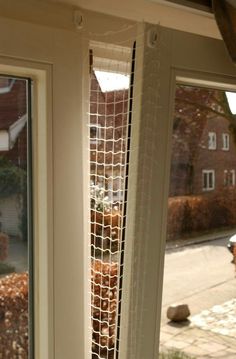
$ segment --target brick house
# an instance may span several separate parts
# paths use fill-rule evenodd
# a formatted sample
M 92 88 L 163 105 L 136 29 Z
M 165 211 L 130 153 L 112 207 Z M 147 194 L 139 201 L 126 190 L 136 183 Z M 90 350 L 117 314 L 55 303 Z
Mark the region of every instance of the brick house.
M 218 103 L 222 95 L 222 91 L 194 88 L 195 87 L 178 86 L 176 92 L 176 103 L 174 116 L 175 116 L 173 129 L 172 140 L 171 176 L 170 183 L 170 196 L 197 195 L 207 193 L 210 191 L 219 191 L 224 188 L 233 188 L 235 184 L 236 156 L 235 155 L 236 146 L 230 128 L 230 121 L 226 117 L 222 107 Z
M 200 144 L 194 164 L 193 187 L 193 193 L 199 194 L 205 191 L 213 190 L 218 191 L 225 187 L 235 187 L 236 153 L 236 146 L 233 140 L 233 138 L 229 130 L 229 123 L 226 119 L 217 117 L 208 120 L 204 129 L 200 140 Z
M 121 90 L 106 92 L 102 92 L 101 88 L 94 72 L 91 75 L 90 104 L 90 153 L 91 181 L 95 184 L 99 184 L 106 189 L 106 193 L 109 197 L 111 201 L 119 201 L 122 196 L 122 185 L 124 176 L 125 156 L 125 151 L 127 135 L 126 131 L 127 127 L 128 101 L 128 90 Z M 111 187 L 113 191 L 110 190 Z
M 211 113 L 211 109 L 215 109 L 217 97 L 221 96 L 221 91 L 186 87 L 177 87 L 176 96 L 175 116 L 173 128 L 170 191 L 170 196 L 197 195 L 213 191 L 219 191 L 223 188 L 231 188 L 235 186 L 236 158 L 235 154 L 236 146 L 229 128 L 230 122 L 223 116 Z M 121 186 L 120 179 L 115 177 L 123 177 L 123 167 L 125 162 L 124 151 L 126 134 L 121 131 L 126 127 L 128 106 L 128 90 L 102 92 L 101 88 L 94 72 L 91 76 L 90 107 L 90 153 L 91 173 L 97 172 L 99 179 L 92 175 L 91 179 L 94 183 L 102 185 L 106 190 L 108 195 L 113 196 L 109 191 L 110 184 L 112 180 L 117 183 L 115 187 L 118 192 L 115 200 L 121 196 L 120 190 Z M 186 103 L 186 92 L 191 100 L 195 101 L 193 106 Z M 112 141 L 114 131 L 118 142 Z M 200 107 L 204 105 L 208 106 L 208 110 Z M 219 108 L 219 113 L 223 110 Z
M 27 169 L 27 129 L 26 125 L 27 121 L 26 109 L 27 103 L 26 84 L 26 80 L 17 79 L 6 77 L 0 77 L 0 147 L 0 157 L 9 160 L 12 164 L 25 170 Z M 0 230 L 12 236 L 21 236 L 20 225 L 23 202 L 22 197 L 17 194 L 13 194 L 5 198 L 4 192 L 0 199 Z
M 26 80 L 15 79 L 6 77 L 0 77 L 0 109 L 1 107 L 0 116 L 0 156 L 3 156 L 10 160 L 13 164 L 22 168 L 26 169 L 27 165 L 27 145 L 26 116 L 27 109 L 26 108 L 27 104 L 26 95 Z

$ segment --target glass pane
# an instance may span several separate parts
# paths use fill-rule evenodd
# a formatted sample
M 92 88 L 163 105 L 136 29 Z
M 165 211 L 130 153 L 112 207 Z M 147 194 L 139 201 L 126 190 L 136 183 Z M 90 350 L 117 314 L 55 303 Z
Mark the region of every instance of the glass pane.
M 209 174 L 209 187 L 210 189 L 213 188 L 213 176 L 212 178 L 213 175 L 211 171 Z
M 28 343 L 29 341 L 29 305 L 28 301 L 29 293 L 29 258 L 28 207 L 29 188 L 28 183 L 28 179 L 30 175 L 29 159 L 28 122 L 29 102 L 28 86 L 29 82 L 25 79 L 0 76 L 0 358 L 5 359 L 21 358 L 25 359 L 29 357 Z
M 119 68 L 122 62 L 103 58 L 104 70 L 94 67 L 91 72 L 90 95 L 90 114 L 89 118 L 90 136 L 89 150 L 90 154 L 90 214 L 91 280 L 91 330 L 92 334 L 91 359 L 98 359 L 103 358 L 112 359 L 117 358 L 119 354 L 120 319 L 122 287 L 123 260 L 125 245 L 125 232 L 126 224 L 125 220 L 127 197 L 127 178 L 129 159 L 128 155 L 131 129 L 130 90 L 130 62 L 122 64 L 122 69 Z M 94 66 L 98 60 L 94 56 Z M 96 131 L 96 137 L 92 131 L 93 127 Z M 120 51 L 125 50 L 120 47 Z
M 207 173 L 204 173 L 203 175 L 204 183 L 204 187 L 202 188 L 206 189 L 208 185 L 207 177 Z
M 172 348 L 185 353 L 179 353 L 177 357 L 186 357 L 209 358 L 219 353 L 211 351 L 219 341 L 228 348 L 231 353 L 232 357 L 236 357 L 236 348 L 231 340 L 235 335 L 236 328 L 235 315 L 235 271 L 236 256 L 233 261 L 236 227 L 236 192 L 234 176 L 236 167 L 236 130 L 235 113 L 236 93 L 230 93 L 230 100 L 227 92 L 220 90 L 182 85 L 178 84 L 176 88 L 172 138 L 172 148 L 170 182 L 168 204 L 167 233 L 162 310 L 161 345 L 160 351 L 166 352 Z

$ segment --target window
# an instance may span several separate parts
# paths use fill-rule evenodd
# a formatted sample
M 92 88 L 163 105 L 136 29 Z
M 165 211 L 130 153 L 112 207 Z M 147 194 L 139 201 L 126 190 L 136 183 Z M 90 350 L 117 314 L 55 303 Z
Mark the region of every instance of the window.
M 215 171 L 213 170 L 203 170 L 203 190 L 207 191 L 209 190 L 213 190 L 215 187 Z
M 229 149 L 229 134 L 225 133 L 223 133 L 222 136 L 222 150 L 228 151 Z
M 227 186 L 228 184 L 228 171 L 226 170 L 224 170 L 224 186 Z
M 235 170 L 230 170 L 229 175 L 229 186 L 234 186 L 235 184 Z
M 31 154 L 31 81 L 27 79 L 0 76 L 0 132 L 6 132 L 6 146 L 0 145 L 0 231 L 0 296 L 1 318 L 0 332 L 1 340 L 0 349 L 1 357 L 17 357 L 32 358 L 33 348 L 33 324 L 32 281 L 33 277 L 32 248 L 33 244 L 32 231 L 31 181 Z M 1 91 L 1 84 L 10 84 L 7 91 Z
M 127 68 L 125 75 L 119 73 L 121 62 L 104 58 L 101 66 L 109 68 L 110 72 L 98 71 L 93 67 L 91 72 L 89 125 L 90 129 L 90 213 L 89 221 L 90 231 L 89 239 L 91 248 L 90 265 L 92 276 L 89 280 L 91 287 L 91 309 L 90 328 L 92 337 L 91 350 L 91 358 L 117 358 L 119 353 L 120 330 L 122 298 L 123 258 L 125 247 L 125 223 L 128 183 L 128 171 L 131 129 L 131 110 L 132 98 L 129 86 L 131 57 L 122 67 Z M 99 60 L 94 56 L 95 64 Z M 96 46 L 103 46 L 99 42 Z M 125 51 L 120 46 L 120 51 Z
M 10 93 L 14 84 L 16 80 L 14 78 L 10 78 L 7 76 L 1 76 L 0 79 L 0 94 L 5 94 Z
M 224 173 L 224 186 L 235 186 L 235 170 L 225 170 Z
M 91 124 L 90 127 L 90 142 L 91 144 L 95 144 L 100 141 L 101 135 L 101 129 L 100 125 L 94 124 L 96 125 Z
M 214 132 L 209 132 L 208 135 L 208 149 L 211 150 L 215 150 L 216 148 L 216 133 Z

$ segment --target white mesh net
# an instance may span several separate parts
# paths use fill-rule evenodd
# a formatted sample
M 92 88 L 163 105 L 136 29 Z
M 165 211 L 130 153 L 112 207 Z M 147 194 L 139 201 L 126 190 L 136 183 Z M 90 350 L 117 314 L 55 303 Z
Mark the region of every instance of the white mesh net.
M 91 69 L 89 125 L 90 179 L 90 210 L 91 216 L 90 220 L 91 256 L 91 320 L 92 342 L 91 352 L 92 358 L 115 358 L 119 348 L 119 322 L 122 285 L 126 206 L 127 201 L 129 149 L 131 127 L 132 93 L 132 70 L 134 61 L 131 50 L 121 46 L 96 43 L 91 46 L 97 52 L 108 53 L 109 57 L 97 56 L 91 53 L 93 57 L 93 65 Z

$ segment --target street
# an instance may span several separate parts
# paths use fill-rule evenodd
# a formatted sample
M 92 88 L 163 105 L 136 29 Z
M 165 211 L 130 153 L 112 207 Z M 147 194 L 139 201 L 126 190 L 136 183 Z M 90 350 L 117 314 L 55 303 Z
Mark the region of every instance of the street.
M 222 303 L 235 297 L 236 282 L 235 281 L 235 269 L 233 264 L 231 263 L 232 257 L 226 246 L 227 238 L 212 241 L 202 244 L 187 246 L 177 251 L 167 251 L 165 257 L 164 283 L 163 287 L 162 312 L 162 324 L 167 323 L 166 310 L 170 304 L 181 303 L 187 303 L 190 308 L 191 314 L 194 315 L 205 309 L 210 308 L 214 305 Z

